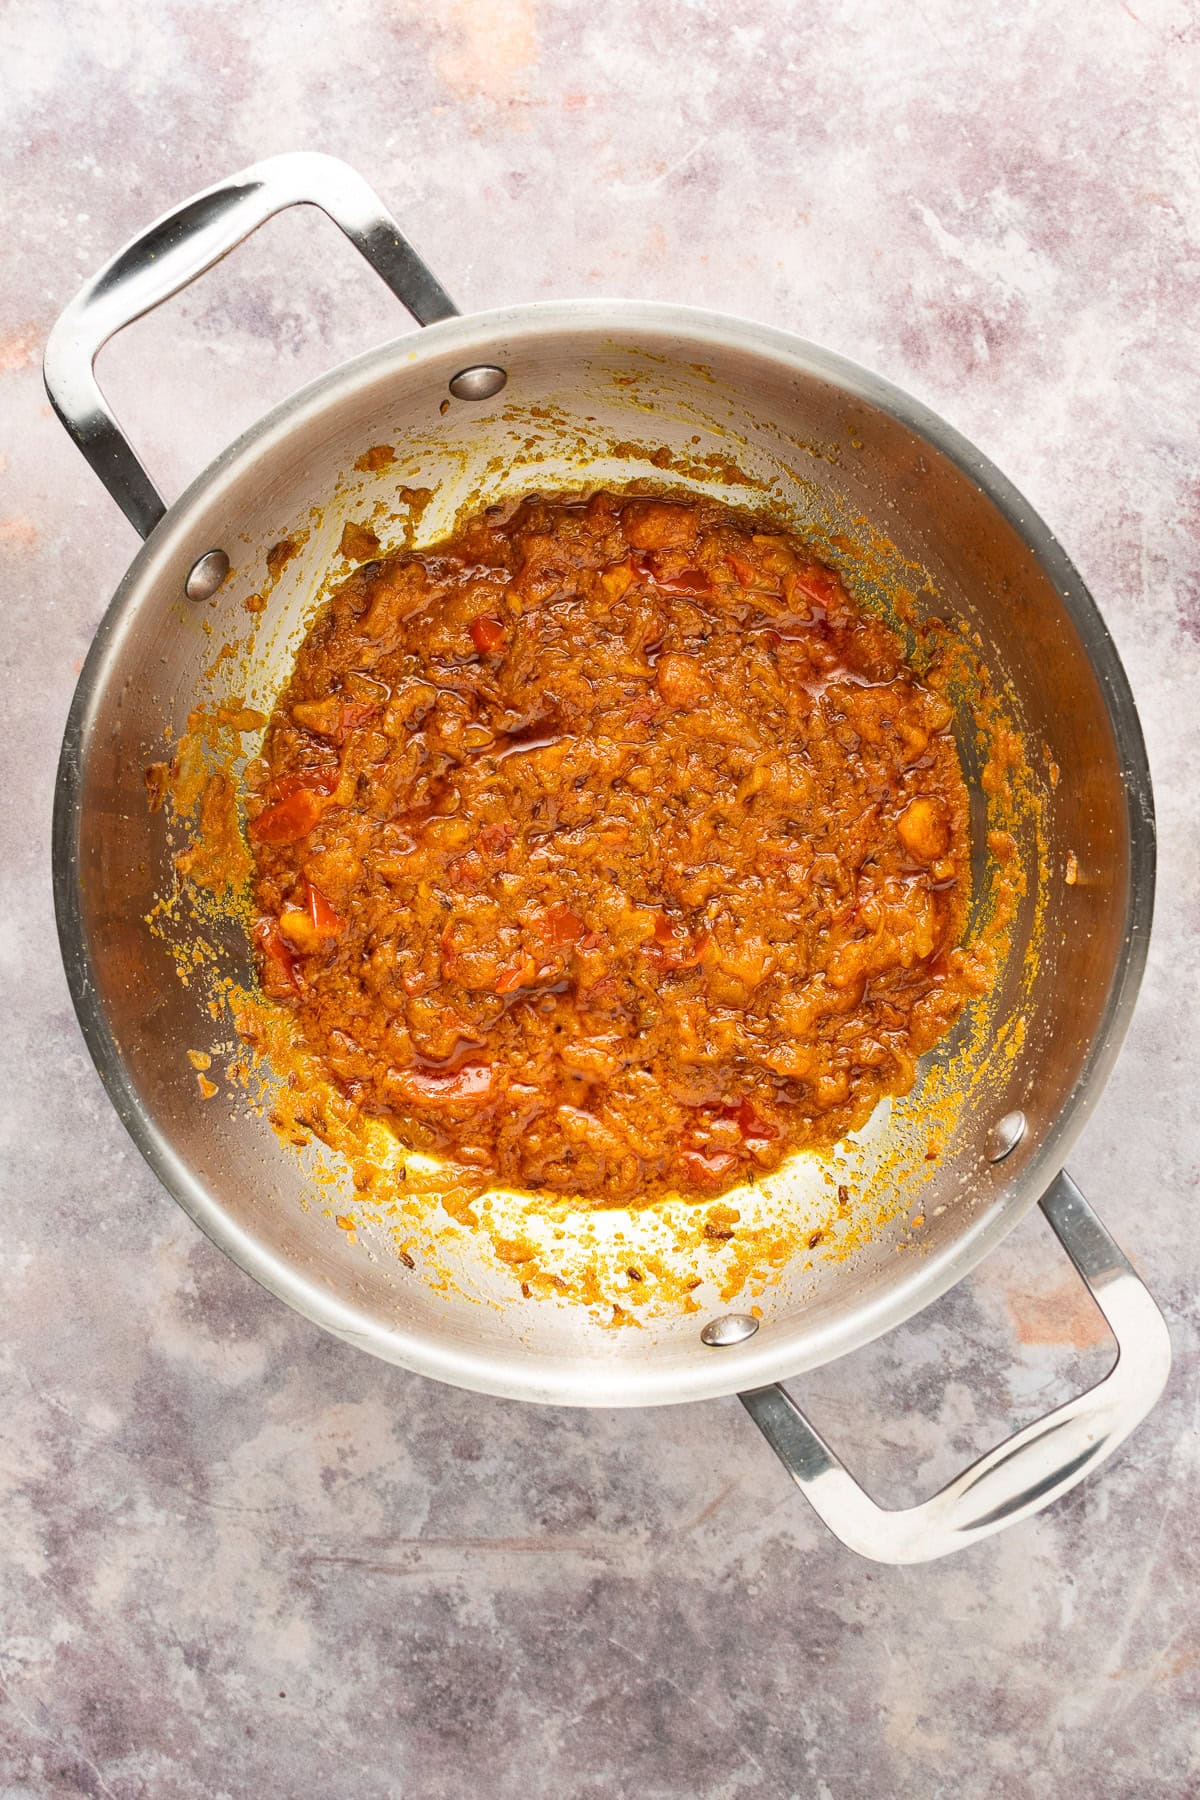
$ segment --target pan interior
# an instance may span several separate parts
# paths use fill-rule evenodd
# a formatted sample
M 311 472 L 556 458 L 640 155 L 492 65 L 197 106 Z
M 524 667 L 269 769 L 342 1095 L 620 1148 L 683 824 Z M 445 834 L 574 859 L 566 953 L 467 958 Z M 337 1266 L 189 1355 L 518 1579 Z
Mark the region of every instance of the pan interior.
M 153 535 L 117 596 L 81 681 L 64 755 L 55 870 L 68 971 L 93 1052 L 129 1127 L 175 1195 L 218 1242 L 289 1303 L 372 1352 L 457 1383 L 524 1398 L 584 1404 L 660 1403 L 731 1391 L 821 1363 L 900 1321 L 963 1273 L 1040 1194 L 1079 1119 L 1085 1076 L 1113 1047 L 1113 1015 L 1137 945 L 1130 815 L 1144 779 L 1136 734 L 1122 742 L 1096 664 L 1125 692 L 1102 625 L 1057 546 L 967 446 L 879 381 L 780 335 L 666 308 L 576 304 L 451 322 L 359 360 L 287 403 L 201 476 Z M 689 1210 L 560 1215 L 545 1224 L 539 1257 L 565 1274 L 558 1297 L 522 1297 L 520 1266 L 495 1252 L 526 1202 L 495 1196 L 478 1226 L 413 1165 L 387 1204 L 365 1203 L 353 1160 L 321 1141 L 264 1064 L 247 1074 L 231 1014 L 251 978 L 240 919 L 180 892 L 174 860 L 191 827 L 146 803 L 146 773 L 236 701 L 267 713 L 330 577 L 345 523 L 369 521 L 385 545 L 440 539 L 463 511 L 528 489 L 566 490 L 636 482 L 685 489 L 772 513 L 815 541 L 860 597 L 909 627 L 936 616 L 963 642 L 960 735 L 976 821 L 978 930 L 998 899 L 986 830 L 1011 832 L 1020 882 L 997 988 L 932 1056 L 912 1096 L 877 1111 L 858 1139 L 828 1158 L 801 1158 L 735 1198 L 740 1243 L 711 1242 Z M 631 1305 L 628 1294 L 574 1279 L 588 1261 L 600 1272 L 680 1252 L 703 1278 L 686 1306 Z M 220 546 L 234 569 L 211 603 L 189 603 L 182 589 L 194 560 Z M 504 393 L 476 404 L 450 398 L 450 377 L 482 361 L 508 370 Z M 699 1333 L 716 1314 L 754 1309 L 760 1330 L 728 1348 L 708 1349 Z M 1025 1134 L 1001 1162 L 996 1126 L 1021 1113 Z M 984 770 L 1013 762 L 1003 818 Z M 399 488 L 433 490 L 415 514 Z M 384 467 L 362 466 L 375 445 L 394 450 Z M 215 727 L 208 749 L 229 756 Z

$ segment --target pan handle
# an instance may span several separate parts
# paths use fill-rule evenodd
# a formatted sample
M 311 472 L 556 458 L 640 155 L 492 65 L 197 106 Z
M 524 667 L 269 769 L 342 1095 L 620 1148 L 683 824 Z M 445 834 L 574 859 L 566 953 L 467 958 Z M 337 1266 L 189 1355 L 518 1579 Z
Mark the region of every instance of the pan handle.
M 117 332 L 192 282 L 272 216 L 293 205 L 318 205 L 346 235 L 421 325 L 454 315 L 458 309 L 405 237 L 371 186 L 345 162 L 318 152 L 291 152 L 265 159 L 196 195 L 155 222 L 123 248 L 80 290 L 53 326 L 44 356 L 44 380 L 53 408 L 82 453 L 140 535 L 147 538 L 167 507 L 114 417 L 97 383 L 93 365 L 100 348 Z
M 746 1392 L 739 1397 L 803 1493 L 833 1534 L 858 1554 L 884 1564 L 912 1564 L 939 1558 L 1032 1515 L 1074 1487 L 1133 1431 L 1158 1400 L 1170 1369 L 1171 1349 L 1166 1324 L 1151 1295 L 1069 1176 L 1063 1171 L 1040 1202 L 1042 1210 L 1117 1339 L 1117 1358 L 1106 1378 L 992 1449 L 928 1501 L 903 1511 L 879 1507 L 852 1476 L 782 1387 L 775 1385 Z

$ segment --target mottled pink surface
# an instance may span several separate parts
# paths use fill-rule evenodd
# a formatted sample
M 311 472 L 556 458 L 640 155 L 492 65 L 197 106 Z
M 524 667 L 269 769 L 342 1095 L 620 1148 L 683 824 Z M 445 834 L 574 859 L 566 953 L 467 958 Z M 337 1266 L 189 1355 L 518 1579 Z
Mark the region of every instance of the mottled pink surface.
M 1200 1792 L 1196 1057 L 1200 691 L 1200 14 L 1181 0 L 970 8 L 943 0 L 504 5 L 501 0 L 290 8 L 279 1 L 34 4 L 0 14 L 0 115 L 6 240 L 0 272 L 0 553 L 4 608 L 4 1111 L 0 1480 L 0 1792 L 5 1796 L 275 1796 L 705 1799 L 1182 1796 Z M 140 1163 L 91 1071 L 60 972 L 50 906 L 48 837 L 55 757 L 76 670 L 135 540 L 48 412 L 37 366 L 48 327 L 81 278 L 166 204 L 265 153 L 296 146 L 341 153 L 375 181 L 462 305 L 602 292 L 684 299 L 790 327 L 884 370 L 943 412 L 1010 473 L 1071 549 L 1115 632 L 1143 712 L 1161 813 L 1160 903 L 1150 967 L 1127 1050 L 1071 1166 L 1168 1311 L 1177 1361 L 1166 1400 L 1116 1460 L 1048 1514 L 951 1562 L 906 1572 L 868 1567 L 829 1540 L 733 1402 L 625 1416 L 525 1409 L 447 1390 L 372 1362 L 286 1313 L 201 1239 Z M 1100 1368 L 1091 1314 L 1036 1218 L 966 1283 L 900 1334 L 800 1384 L 816 1418 L 883 1495 L 910 1499 Z M 247 420 L 307 376 L 404 324 L 326 221 L 291 214 L 105 354 L 112 395 L 169 494 Z

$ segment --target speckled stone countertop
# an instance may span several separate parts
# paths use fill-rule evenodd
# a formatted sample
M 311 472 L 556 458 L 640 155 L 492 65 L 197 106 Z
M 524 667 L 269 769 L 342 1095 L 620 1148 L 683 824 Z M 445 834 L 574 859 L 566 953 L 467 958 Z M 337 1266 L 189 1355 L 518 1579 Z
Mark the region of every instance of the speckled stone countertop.
M 4 1796 L 345 1796 L 349 1800 L 824 1797 L 1158 1797 L 1200 1793 L 1197 1273 L 1200 691 L 1200 14 L 1184 0 L 967 8 L 946 0 L 564 4 L 475 0 L 309 5 L 168 0 L 155 9 L 33 0 L 0 15 L 4 255 L 0 263 L 0 565 L 3 593 L 3 1237 L 0 1249 L 0 1790 Z M 455 1392 L 373 1362 L 286 1312 L 202 1240 L 139 1161 L 92 1073 L 66 992 L 52 924 L 48 840 L 55 760 L 73 679 L 135 538 L 49 414 L 38 369 L 47 329 L 81 279 L 167 204 L 262 155 L 301 146 L 342 154 L 374 181 L 463 306 L 608 292 L 691 301 L 790 328 L 889 373 L 980 443 L 1062 535 L 1112 625 L 1142 710 L 1160 806 L 1160 894 L 1151 962 L 1128 1045 L 1071 1169 L 1164 1305 L 1176 1349 L 1168 1396 L 1114 1461 L 1042 1517 L 943 1564 L 897 1572 L 859 1562 L 825 1535 L 735 1401 L 628 1414 L 535 1410 Z M 798 1385 L 815 1418 L 882 1497 L 910 1500 L 1103 1368 L 1103 1343 L 1088 1301 L 1035 1215 L 970 1279 L 901 1332 Z M 394 306 L 327 221 L 293 212 L 105 353 L 108 391 L 169 495 L 266 405 L 331 363 L 402 328 Z

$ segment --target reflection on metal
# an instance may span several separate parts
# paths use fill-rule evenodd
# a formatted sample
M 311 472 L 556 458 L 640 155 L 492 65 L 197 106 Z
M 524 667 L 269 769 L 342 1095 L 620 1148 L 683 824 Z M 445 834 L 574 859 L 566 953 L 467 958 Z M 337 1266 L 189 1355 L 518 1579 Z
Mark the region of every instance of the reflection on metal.
M 702 1342 L 709 1347 L 726 1347 L 743 1342 L 754 1335 L 759 1329 L 759 1320 L 748 1314 L 727 1314 L 711 1321 L 700 1332 Z
M 507 372 L 498 366 L 483 364 L 464 369 L 455 374 L 448 383 L 450 393 L 456 398 L 469 401 L 478 401 L 491 398 L 502 390 L 508 381 Z
M 188 598 L 197 602 L 209 599 L 216 593 L 229 572 L 230 564 L 228 556 L 221 549 L 213 549 L 202 556 L 193 564 L 185 582 L 185 593 Z
M 992 1163 L 1002 1162 L 1018 1145 L 1026 1133 L 1027 1122 L 1023 1112 L 1016 1110 L 1002 1117 L 993 1128 L 988 1138 L 988 1156 Z

